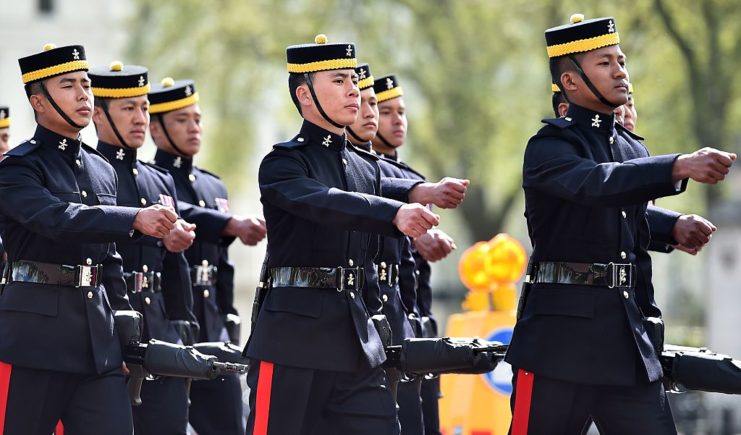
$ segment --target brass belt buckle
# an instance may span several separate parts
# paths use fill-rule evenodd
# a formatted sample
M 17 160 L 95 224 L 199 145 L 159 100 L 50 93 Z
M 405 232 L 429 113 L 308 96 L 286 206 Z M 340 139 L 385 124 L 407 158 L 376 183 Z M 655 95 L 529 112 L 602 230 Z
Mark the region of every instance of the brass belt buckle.
M 83 287 L 89 287 L 94 285 L 97 280 L 98 270 L 98 266 L 78 265 L 76 269 L 75 286 L 76 288 Z

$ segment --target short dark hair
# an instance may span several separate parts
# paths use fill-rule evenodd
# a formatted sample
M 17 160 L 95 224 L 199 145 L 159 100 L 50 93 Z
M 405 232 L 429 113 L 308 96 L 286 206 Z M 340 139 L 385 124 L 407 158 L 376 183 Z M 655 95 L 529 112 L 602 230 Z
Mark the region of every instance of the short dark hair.
M 27 97 L 29 97 L 33 95 L 42 93 L 42 90 L 41 85 L 42 81 L 35 81 L 25 85 L 24 87 Z
M 577 62 L 581 62 L 584 53 L 579 53 L 567 56 L 562 56 L 550 59 L 549 64 L 552 82 L 561 87 L 561 75 L 566 72 L 576 72 L 576 68 L 573 63 L 568 57 L 573 57 Z
M 302 85 L 307 83 L 306 79 L 304 74 L 296 73 L 290 73 L 289 75 L 288 82 L 290 95 L 293 102 L 300 115 L 303 116 L 300 104 L 296 95 L 296 91 L 298 87 Z M 310 78 L 313 79 L 315 73 L 309 73 Z

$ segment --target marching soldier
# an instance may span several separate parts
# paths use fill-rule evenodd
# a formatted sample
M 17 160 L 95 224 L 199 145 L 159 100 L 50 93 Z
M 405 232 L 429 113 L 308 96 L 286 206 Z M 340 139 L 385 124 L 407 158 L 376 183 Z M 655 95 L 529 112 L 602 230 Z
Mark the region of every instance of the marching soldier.
M 137 150 L 143 145 L 149 124 L 148 100 L 147 95 L 150 89 L 147 68 L 113 62 L 110 67 L 92 70 L 89 75 L 95 100 L 93 118 L 99 139 L 97 150 L 106 157 L 113 167 L 118 178 L 117 205 L 135 208 L 159 204 L 177 209 L 175 182 L 167 171 L 137 159 Z M 190 346 L 198 334 L 191 332 L 191 328 L 197 329 L 197 321 L 192 311 L 193 300 L 189 266 L 182 252 L 189 246 L 195 236 L 191 225 L 179 220 L 171 233 L 162 240 L 148 237 L 118 243 L 117 248 L 123 259 L 124 275 L 131 305 L 144 316 L 143 342 L 153 339 L 176 343 L 181 341 Z M 143 404 L 133 408 L 135 434 L 186 434 L 188 421 L 188 385 L 185 379 L 164 377 L 143 383 L 141 393 Z M 190 243 L 178 244 L 179 240 L 170 235 L 179 230 Z
M 695 256 L 710 240 L 712 233 L 716 231 L 716 227 L 708 220 L 698 215 L 692 214 L 686 215 L 657 206 L 651 202 L 647 207 L 646 217 L 649 225 L 651 237 L 647 250 L 670 254 L 675 248 Z M 617 133 L 642 142 L 643 138 L 633 133 L 625 121 L 637 119 L 629 106 L 632 104 L 632 84 L 628 83 L 629 103 L 619 107 L 614 113 Z M 569 105 L 557 85 L 551 84 L 553 93 L 552 98 L 552 103 L 555 115 L 559 117 L 566 116 Z M 635 126 L 634 120 L 630 125 Z
M 660 315 L 652 292 L 650 258 L 644 249 L 650 237 L 645 217 L 647 200 L 677 194 L 685 190 L 688 178 L 712 185 L 724 179 L 736 155 L 708 148 L 690 154 L 649 157 L 643 144 L 617 133 L 612 110 L 628 101 L 628 76 L 614 17 L 583 21 L 583 16 L 575 15 L 570 24 L 545 31 L 552 78 L 571 103 L 565 117 L 545 120 L 546 125 L 530 140 L 525 151 L 523 173 L 527 221 L 533 249 L 527 280 L 529 288 L 523 296 L 506 360 L 514 367 L 511 434 L 578 434 L 591 416 L 601 433 L 628 434 L 638 433 L 671 434 L 677 433 L 661 381 L 662 372 L 657 353 L 662 343 L 646 317 Z
M 403 177 L 415 180 L 425 180 L 424 176 L 399 160 L 398 148 L 405 144 L 407 128 L 406 106 L 403 97 L 403 89 L 395 75 L 386 75 L 375 81 L 374 88 L 377 97 L 380 116 L 378 131 L 373 140 L 373 149 L 388 161 L 394 162 L 403 171 Z M 437 325 L 431 310 L 432 299 L 430 263 L 445 258 L 455 247 L 453 239 L 439 229 L 434 229 L 413 240 L 413 271 L 402 270 L 402 274 L 413 273 L 416 277 L 416 299 L 414 303 L 420 317 L 420 334 L 424 337 L 437 337 Z M 439 389 L 439 377 L 423 380 L 421 386 L 406 382 L 400 387 L 399 414 L 403 430 L 408 428 L 414 433 L 439 434 L 439 420 L 438 401 L 440 396 Z M 457 207 L 464 198 L 469 181 L 445 177 L 441 182 L 447 184 L 453 189 L 453 202 L 447 204 L 441 203 L 435 204 L 441 207 L 448 208 Z M 410 263 L 405 263 L 402 268 L 410 267 Z M 421 392 L 415 389 L 421 387 Z
M 371 319 L 363 295 L 379 294 L 369 286 L 378 285 L 372 262 L 376 252 L 371 251 L 373 234 L 419 236 L 438 223 L 438 218 L 422 206 L 379 197 L 380 174 L 377 167 L 377 158 L 346 143 L 345 127 L 355 122 L 360 102 L 357 81 L 354 44 L 328 44 L 325 35 L 318 35 L 314 43 L 287 47 L 290 96 L 304 120 L 300 133 L 289 141 L 275 145 L 261 163 L 259 174 L 261 197 L 268 229 L 267 266 L 267 288 L 245 354 L 252 359 L 247 381 L 251 389 L 247 434 L 310 434 L 322 426 L 326 433 L 399 434 L 394 401 L 388 389 L 381 365 L 385 359 L 382 340 Z
M 234 305 L 234 268 L 228 258 L 228 248 L 237 236 L 246 244 L 255 245 L 265 236 L 264 223 L 258 219 L 244 219 L 231 216 L 226 187 L 217 176 L 194 165 L 192 160 L 201 148 L 201 113 L 198 103 L 199 95 L 192 80 L 175 81 L 167 77 L 160 85 L 154 85 L 149 94 L 149 112 L 153 117 L 150 127 L 152 137 L 158 149 L 154 163 L 170 171 L 174 180 L 183 218 L 195 224 L 196 240 L 185 252 L 191 271 L 194 311 L 201 327 L 197 341 L 238 341 L 238 330 L 232 327 L 239 324 L 238 313 Z M 243 432 L 241 387 L 238 375 L 229 374 L 212 381 L 192 382 L 190 395 L 191 401 L 189 421 L 197 432 L 207 434 L 233 434 Z
M 50 434 L 60 419 L 70 434 L 128 434 L 132 433 L 131 412 L 125 382 L 120 342 L 114 327 L 112 309 L 131 309 L 126 293 L 120 256 L 116 253 L 114 243 L 144 236 L 163 238 L 172 229 L 177 216 L 172 210 L 159 205 L 142 208 L 116 207 L 117 180 L 113 169 L 98 152 L 81 142 L 78 132 L 90 123 L 93 107 L 84 48 L 77 45 L 56 48 L 48 43 L 43 52 L 19 59 L 25 89 L 39 125 L 33 138 L 12 149 L 0 164 L 0 209 L 7 226 L 5 243 L 8 255 L 8 265 L 3 276 L 0 297 L 0 330 L 4 331 L 0 347 L 0 432 L 10 435 Z

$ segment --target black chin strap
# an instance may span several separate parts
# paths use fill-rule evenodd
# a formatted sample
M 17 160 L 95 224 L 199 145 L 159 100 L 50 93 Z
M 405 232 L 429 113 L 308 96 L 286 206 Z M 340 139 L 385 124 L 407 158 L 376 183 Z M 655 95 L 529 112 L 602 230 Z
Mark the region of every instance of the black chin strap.
M 380 133 L 380 131 L 378 131 L 375 137 L 379 139 L 385 146 L 395 150 L 397 147 L 394 146 L 389 143 Z
M 62 110 L 57 104 L 51 96 L 46 87 L 43 81 L 39 83 L 42 91 L 45 96 L 52 106 L 63 119 L 70 125 L 75 128 L 80 130 L 84 128 L 84 126 L 81 126 L 76 123 L 65 113 Z
M 171 145 L 178 154 L 182 157 L 187 157 L 171 138 L 167 129 L 165 125 L 164 118 L 164 113 L 158 113 L 156 115 L 159 122 L 166 137 Z
M 359 143 L 361 143 L 366 142 L 358 136 L 349 126 L 345 127 L 345 128 L 349 134 L 351 136 Z
M 331 119 L 325 112 L 322 107 L 315 93 L 312 80 L 309 73 L 304 73 L 304 79 L 306 80 L 310 93 L 315 104 L 322 117 L 335 127 L 342 129 L 346 128 L 346 126 L 340 124 Z
M 578 72 L 582 79 L 591 91 L 602 103 L 614 109 L 622 105 L 611 102 L 604 97 L 594 85 L 588 77 L 577 61 L 573 56 L 569 56 L 569 59 Z
M 115 135 L 119 141 L 122 145 L 124 147 L 131 150 L 133 148 L 126 143 L 116 126 L 109 112 L 108 100 L 104 98 L 101 98 L 101 106 L 104 113 Z

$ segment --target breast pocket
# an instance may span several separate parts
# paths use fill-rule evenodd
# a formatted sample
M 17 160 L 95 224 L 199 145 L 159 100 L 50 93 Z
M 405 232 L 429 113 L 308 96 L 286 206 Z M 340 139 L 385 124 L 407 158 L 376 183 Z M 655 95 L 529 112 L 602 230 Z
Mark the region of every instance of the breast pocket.
M 568 316 L 576 317 L 593 318 L 595 309 L 595 292 L 603 289 L 597 288 L 593 289 L 570 285 L 551 285 L 535 287 L 531 296 L 534 308 L 534 314 L 539 315 Z
M 312 318 L 320 318 L 322 311 L 322 305 L 325 292 L 333 290 L 329 289 L 318 289 L 287 287 L 271 289 L 265 301 L 265 310 L 273 312 L 284 312 Z

